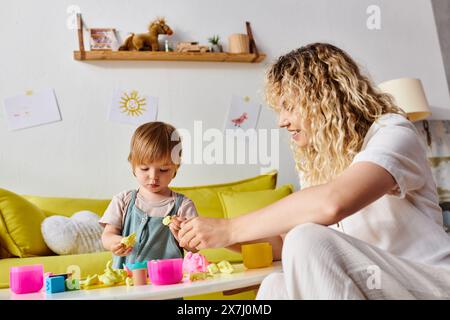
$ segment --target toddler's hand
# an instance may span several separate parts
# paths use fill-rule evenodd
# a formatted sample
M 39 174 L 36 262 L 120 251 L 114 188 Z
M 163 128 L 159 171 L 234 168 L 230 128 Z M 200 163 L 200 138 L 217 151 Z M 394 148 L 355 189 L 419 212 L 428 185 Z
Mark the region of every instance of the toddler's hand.
M 173 216 L 169 225 L 169 228 L 177 241 L 179 241 L 178 234 L 178 233 L 181 228 L 181 223 L 187 219 L 185 218 L 180 217 L 176 216 Z
M 134 247 L 126 247 L 126 245 L 122 243 L 119 240 L 119 242 L 111 246 L 111 250 L 114 255 L 119 256 L 126 256 L 130 254 L 132 252 L 133 248 Z

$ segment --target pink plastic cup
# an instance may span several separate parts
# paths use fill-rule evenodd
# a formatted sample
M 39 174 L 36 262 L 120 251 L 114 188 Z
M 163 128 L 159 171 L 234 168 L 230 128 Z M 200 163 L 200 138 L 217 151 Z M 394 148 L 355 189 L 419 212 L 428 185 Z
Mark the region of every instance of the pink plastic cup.
M 183 272 L 182 268 L 183 264 L 183 258 L 176 258 L 174 259 L 151 260 L 147 262 L 148 267 L 149 275 L 151 283 L 157 285 L 163 285 L 174 284 L 178 283 L 182 280 L 183 276 Z
M 36 292 L 40 291 L 43 286 L 43 278 L 44 274 L 43 269 L 43 265 L 39 264 L 37 265 L 31 265 L 15 267 L 10 267 L 10 287 L 13 292 L 17 294 L 22 294 Z

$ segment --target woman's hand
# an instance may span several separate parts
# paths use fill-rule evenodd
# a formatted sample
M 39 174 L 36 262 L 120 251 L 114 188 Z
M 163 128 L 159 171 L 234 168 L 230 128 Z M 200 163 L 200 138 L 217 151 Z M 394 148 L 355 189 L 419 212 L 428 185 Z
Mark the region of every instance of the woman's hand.
M 179 233 L 180 229 L 181 230 L 181 223 L 187 220 L 185 217 L 179 217 L 175 216 L 177 217 L 173 217 L 170 224 L 169 223 L 169 227 L 176 240 L 178 241 L 179 245 L 185 249 L 186 250 L 194 253 L 198 251 L 197 250 L 195 247 L 184 246 L 184 247 L 180 244 Z
M 117 256 L 126 256 L 130 254 L 132 252 L 133 248 L 134 247 L 125 247 L 127 246 L 119 241 L 118 243 L 112 245 L 111 248 L 112 253 Z
M 173 216 L 169 225 L 169 228 L 172 233 L 177 241 L 179 242 L 179 238 L 178 234 L 180 229 L 181 229 L 181 223 L 186 220 L 186 218 L 176 217 L 178 216 Z
M 181 230 L 177 233 L 180 240 L 180 246 L 199 249 L 225 247 L 232 244 L 231 224 L 231 220 L 214 218 L 197 217 L 181 223 Z

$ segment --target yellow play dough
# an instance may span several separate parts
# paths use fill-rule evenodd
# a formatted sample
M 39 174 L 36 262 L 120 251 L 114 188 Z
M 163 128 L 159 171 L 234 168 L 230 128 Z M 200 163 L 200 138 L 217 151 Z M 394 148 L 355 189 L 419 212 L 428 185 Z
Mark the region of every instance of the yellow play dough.
M 98 284 L 99 280 L 98 276 L 99 275 L 95 274 L 91 276 L 88 276 L 86 279 L 86 280 L 80 282 L 80 285 L 85 286 L 90 286 Z
M 217 264 L 217 265 L 221 273 L 224 273 L 231 274 L 234 270 L 233 266 L 227 261 L 225 260 L 222 261 Z
M 127 277 L 125 281 L 127 286 L 132 286 L 133 284 L 133 279 L 131 277 Z
M 190 273 L 189 276 L 190 281 L 205 280 L 207 277 L 207 273 L 203 272 L 200 272 L 196 273 Z
M 126 244 L 125 245 L 127 248 L 132 247 L 135 245 L 136 241 L 136 233 L 133 233 L 128 236 L 123 238 L 121 241 L 122 244 Z
M 165 217 L 164 218 L 162 221 L 162 223 L 166 226 L 168 226 L 171 222 L 172 218 L 173 217 L 169 215 Z
M 112 259 L 107 264 L 103 274 L 99 275 L 96 274 L 92 276 L 88 276 L 86 280 L 82 281 L 81 284 L 85 289 L 90 286 L 97 285 L 99 281 L 106 285 L 114 285 L 121 282 L 126 281 L 127 277 L 127 272 L 122 269 L 112 269 Z
M 102 274 L 99 276 L 99 280 L 104 284 L 107 285 L 111 285 L 115 284 L 116 280 L 114 276 L 110 277 L 112 276 L 107 274 Z
M 219 272 L 220 273 L 230 274 L 234 272 L 234 268 L 228 261 L 224 260 L 217 264 L 213 263 L 210 263 L 207 267 L 208 272 L 197 272 L 189 273 L 189 280 L 192 281 L 203 280 L 209 278 L 213 278 L 217 276 Z
M 207 268 L 209 273 L 211 274 L 215 274 L 219 272 L 219 268 L 218 267 L 215 263 L 212 263 L 207 266 Z

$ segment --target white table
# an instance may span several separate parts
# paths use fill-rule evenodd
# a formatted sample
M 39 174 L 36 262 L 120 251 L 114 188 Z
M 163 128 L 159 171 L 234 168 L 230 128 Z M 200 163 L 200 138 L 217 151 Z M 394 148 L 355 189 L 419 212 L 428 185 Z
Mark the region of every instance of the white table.
M 141 300 L 164 299 L 170 299 L 189 296 L 230 290 L 249 287 L 260 284 L 267 275 L 273 272 L 281 271 L 281 262 L 277 261 L 270 268 L 250 269 L 246 270 L 242 264 L 238 265 L 234 265 L 237 272 L 230 274 L 220 274 L 211 279 L 201 280 L 192 282 L 185 280 L 179 284 L 159 286 L 154 285 L 134 286 L 129 287 L 125 286 L 120 286 L 97 289 L 87 290 L 68 291 L 60 293 L 50 294 L 46 294 L 44 290 L 36 293 L 24 294 L 15 294 L 9 289 L 4 289 L 0 290 L 0 300 L 86 300 Z

